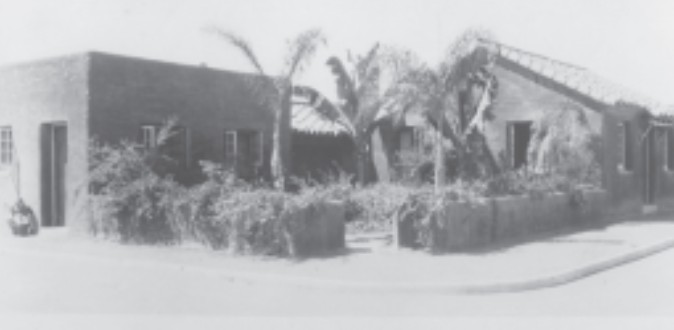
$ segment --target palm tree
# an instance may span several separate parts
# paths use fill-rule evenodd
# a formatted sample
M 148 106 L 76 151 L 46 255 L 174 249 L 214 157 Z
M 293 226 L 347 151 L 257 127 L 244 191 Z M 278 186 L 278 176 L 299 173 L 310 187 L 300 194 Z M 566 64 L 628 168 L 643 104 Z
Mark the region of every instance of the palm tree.
M 244 55 L 257 72 L 261 79 L 251 84 L 255 97 L 263 106 L 271 110 L 274 116 L 273 147 L 272 145 L 271 170 L 274 187 L 278 189 L 287 189 L 290 161 L 289 154 L 290 138 L 290 98 L 292 89 L 293 79 L 305 69 L 313 58 L 319 47 L 326 44 L 326 40 L 321 30 L 317 29 L 312 29 L 302 32 L 295 38 L 289 41 L 283 69 L 278 75 L 271 75 L 263 68 L 249 43 L 241 37 L 231 32 L 212 27 L 206 30 L 221 38 L 238 50 Z
M 438 190 L 445 182 L 445 156 L 444 139 L 449 139 L 462 162 L 466 164 L 469 158 L 485 164 L 493 172 L 498 171 L 498 167 L 484 139 L 484 121 L 490 118 L 489 110 L 498 88 L 498 84 L 494 75 L 489 72 L 494 60 L 493 51 L 489 46 L 490 35 L 484 31 L 468 30 L 461 35 L 449 48 L 444 60 L 438 67 L 434 68 L 422 64 L 411 70 L 398 86 L 399 93 L 398 98 L 414 103 L 417 107 L 422 108 L 427 117 L 436 126 L 435 143 L 435 185 Z

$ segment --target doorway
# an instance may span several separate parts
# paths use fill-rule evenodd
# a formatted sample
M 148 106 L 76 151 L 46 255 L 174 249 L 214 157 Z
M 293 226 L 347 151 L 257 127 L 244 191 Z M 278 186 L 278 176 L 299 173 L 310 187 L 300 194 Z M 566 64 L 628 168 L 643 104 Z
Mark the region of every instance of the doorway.
M 507 141 L 510 158 L 510 164 L 513 169 L 518 169 L 527 165 L 528 148 L 531 136 L 532 121 L 522 121 L 520 122 L 510 122 L 507 126 Z
M 68 142 L 67 124 L 60 122 L 54 123 L 45 123 L 41 125 L 41 176 L 42 190 L 41 188 L 42 205 L 41 220 L 42 226 L 61 226 L 65 225 L 66 206 L 66 188 L 67 182 L 66 178 L 67 156 L 67 140 Z
M 657 180 L 657 173 L 658 173 L 656 157 L 656 138 L 654 129 L 650 128 L 645 134 L 643 142 L 642 154 L 643 160 L 643 202 L 646 207 L 644 210 L 648 209 L 652 209 L 655 203 Z

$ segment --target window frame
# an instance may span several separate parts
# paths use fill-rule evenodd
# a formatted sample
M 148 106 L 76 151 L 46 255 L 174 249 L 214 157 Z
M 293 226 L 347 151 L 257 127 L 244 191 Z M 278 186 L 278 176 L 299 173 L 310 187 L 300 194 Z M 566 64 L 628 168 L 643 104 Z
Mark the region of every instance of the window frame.
M 158 146 L 158 141 L 159 133 L 162 128 L 161 124 L 148 123 L 140 125 L 141 134 L 139 144 L 144 150 L 157 149 L 161 152 L 166 145 Z M 170 134 L 179 134 L 183 135 L 181 140 L 185 143 L 184 144 L 180 161 L 183 167 L 190 168 L 192 159 L 191 152 L 191 132 L 188 127 L 181 125 L 177 125 L 172 128 L 176 130 Z M 174 136 L 170 135 L 168 140 Z
M 9 166 L 14 162 L 14 141 L 13 130 L 11 126 L 0 126 L 0 166 L 4 167 Z
M 157 140 L 159 125 L 153 124 L 142 124 L 141 127 L 141 139 L 140 143 L 143 148 L 147 150 L 148 149 L 157 148 Z M 151 136 L 150 140 L 147 136 Z M 146 133 L 151 132 L 151 135 Z
M 238 137 L 239 133 L 238 130 L 231 130 L 227 129 L 229 130 L 225 130 L 223 138 L 223 161 L 226 167 L 231 168 L 235 168 L 238 161 Z
M 241 158 L 241 152 L 240 148 L 241 139 L 245 137 L 245 135 L 250 134 L 255 149 L 249 156 L 254 157 L 253 165 L 257 167 L 262 167 L 264 164 L 264 158 L 265 136 L 264 131 L 252 129 L 226 129 L 224 133 L 223 150 L 223 161 L 226 167 L 234 168 L 239 162 Z

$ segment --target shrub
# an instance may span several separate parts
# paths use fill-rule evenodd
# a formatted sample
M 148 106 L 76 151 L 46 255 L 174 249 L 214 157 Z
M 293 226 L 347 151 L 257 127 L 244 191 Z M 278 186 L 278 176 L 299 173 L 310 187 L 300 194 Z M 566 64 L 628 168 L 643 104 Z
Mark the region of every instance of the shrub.
M 184 226 L 178 221 L 180 217 L 176 215 L 174 206 L 184 193 L 184 190 L 169 177 L 160 177 L 152 171 L 150 157 L 154 156 L 141 150 L 127 141 L 116 147 L 98 145 L 94 141 L 90 151 L 90 165 L 89 188 L 92 212 L 88 228 L 92 234 L 125 242 L 144 243 L 175 243 L 181 240 L 180 229 Z
M 130 143 L 124 142 L 118 146 L 99 145 L 92 141 L 90 156 L 91 167 L 88 187 L 92 208 L 89 229 L 93 235 L 129 243 L 172 244 L 187 240 L 194 240 L 215 249 L 227 249 L 236 253 L 293 256 L 297 254 L 296 244 L 297 238 L 313 220 L 301 213 L 313 209 L 317 210 L 326 200 L 340 199 L 347 195 L 350 188 L 346 183 L 323 186 L 306 186 L 295 194 L 253 186 L 237 179 L 220 165 L 210 162 L 201 162 L 206 181 L 188 188 L 177 183 L 168 175 L 159 175 L 155 170 L 158 158 L 152 150 L 142 150 Z
M 400 185 L 380 183 L 370 186 L 352 190 L 348 196 L 345 196 L 347 231 L 352 232 L 364 232 L 387 231 L 391 229 L 392 220 L 395 213 L 403 204 L 408 196 L 415 188 Z

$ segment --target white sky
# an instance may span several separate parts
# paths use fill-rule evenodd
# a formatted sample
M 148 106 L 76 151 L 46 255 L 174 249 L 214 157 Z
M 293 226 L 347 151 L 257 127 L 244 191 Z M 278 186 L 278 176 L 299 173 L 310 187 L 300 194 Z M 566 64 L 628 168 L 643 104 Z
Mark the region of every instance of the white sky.
M 585 67 L 615 82 L 667 104 L 674 104 L 674 1 L 668 0 L 492 0 L 261 0 L 60 0 L 0 0 L 0 63 L 10 63 L 88 50 L 96 50 L 190 64 L 206 63 L 210 66 L 240 71 L 250 71 L 250 67 L 237 52 L 221 41 L 203 32 L 203 26 L 214 25 L 239 33 L 251 42 L 268 71 L 278 71 L 283 59 L 285 40 L 308 28 L 319 27 L 327 34 L 329 44 L 306 73 L 302 82 L 328 87 L 332 81 L 324 61 L 329 54 L 343 55 L 346 48 L 362 53 L 376 41 L 408 47 L 430 62 L 439 62 L 443 51 L 460 31 L 469 27 L 481 27 L 491 30 L 501 42 L 520 48 Z

